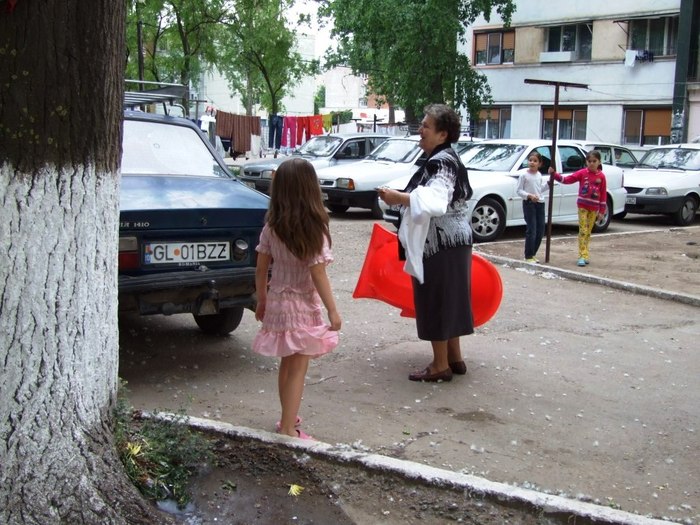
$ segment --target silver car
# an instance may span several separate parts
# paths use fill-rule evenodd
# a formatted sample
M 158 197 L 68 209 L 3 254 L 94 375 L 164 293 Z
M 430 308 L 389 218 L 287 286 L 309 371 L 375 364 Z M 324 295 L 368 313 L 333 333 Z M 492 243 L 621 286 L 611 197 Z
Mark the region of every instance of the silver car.
M 345 163 L 360 161 L 365 157 L 377 146 L 389 138 L 386 134 L 366 133 L 333 133 L 333 134 L 313 136 L 292 153 L 291 158 L 300 157 L 310 161 L 318 171 L 318 169 Z M 273 171 L 285 160 L 290 156 L 281 156 L 276 158 L 262 159 L 244 164 L 241 169 L 239 175 L 240 180 L 250 187 L 267 194 L 269 193 Z

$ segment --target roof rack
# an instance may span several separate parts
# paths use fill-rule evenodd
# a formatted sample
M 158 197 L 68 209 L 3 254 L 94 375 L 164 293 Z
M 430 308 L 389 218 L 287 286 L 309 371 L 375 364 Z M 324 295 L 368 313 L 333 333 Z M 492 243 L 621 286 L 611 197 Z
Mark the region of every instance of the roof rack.
M 167 105 L 173 105 L 177 102 L 181 101 L 186 94 L 187 90 L 184 85 L 159 82 L 132 80 L 124 80 L 128 84 L 135 84 L 142 90 L 138 91 L 125 91 L 124 96 L 124 102 L 125 108 L 133 108 L 139 106 L 157 103 L 163 103 L 164 109 L 167 115 Z M 155 86 L 159 86 L 153 89 L 144 89 L 144 85 Z

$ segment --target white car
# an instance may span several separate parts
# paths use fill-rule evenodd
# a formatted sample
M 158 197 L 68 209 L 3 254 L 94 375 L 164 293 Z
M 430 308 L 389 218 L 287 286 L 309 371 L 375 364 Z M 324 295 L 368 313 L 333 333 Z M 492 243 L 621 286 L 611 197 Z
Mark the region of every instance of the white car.
M 392 137 L 375 148 L 365 159 L 355 163 L 316 169 L 326 207 L 332 212 L 337 214 L 346 212 L 350 206 L 371 209 L 373 217 L 379 219 L 383 217 L 383 211 L 379 205 L 376 188 L 382 186 L 395 179 L 404 176 L 408 179 L 422 165 L 426 158 L 418 144 L 421 137 L 415 135 L 404 137 Z M 459 152 L 472 141 L 468 138 L 461 138 L 455 146 Z
M 540 171 L 545 175 L 551 163 L 551 141 L 541 140 L 494 139 L 477 143 L 460 156 L 468 170 L 470 183 L 474 191 L 469 203 L 471 211 L 471 221 L 475 242 L 489 242 L 499 238 L 507 226 L 525 225 L 522 209 L 522 199 L 516 192 L 518 175 L 527 168 L 527 158 L 532 151 L 537 151 L 545 158 Z M 621 168 L 603 164 L 607 185 L 607 208 L 605 216 L 595 224 L 594 231 L 598 233 L 607 229 L 613 215 L 623 213 L 625 208 L 625 190 L 623 186 L 623 173 Z M 578 184 L 554 184 L 552 220 L 558 223 L 578 222 L 577 198 L 578 194 Z M 578 144 L 561 144 L 557 143 L 556 170 L 564 176 L 585 167 L 586 150 Z M 380 201 L 379 205 L 384 211 L 384 219 L 396 224 L 398 216 L 397 210 Z M 387 184 L 394 189 L 404 189 L 408 181 L 406 176 Z M 550 205 L 547 197 L 546 206 Z
M 638 160 L 634 152 L 627 147 L 615 144 L 588 141 L 568 140 L 561 140 L 557 142 L 563 145 L 576 144 L 581 146 L 586 151 L 596 150 L 600 152 L 602 163 L 619 167 L 624 169 L 636 167 Z
M 692 224 L 696 217 L 700 202 L 700 143 L 688 143 L 662 146 L 657 147 L 647 152 L 635 169 L 626 171 L 625 186 L 627 191 L 625 212 L 643 214 L 668 214 L 677 225 L 684 226 Z

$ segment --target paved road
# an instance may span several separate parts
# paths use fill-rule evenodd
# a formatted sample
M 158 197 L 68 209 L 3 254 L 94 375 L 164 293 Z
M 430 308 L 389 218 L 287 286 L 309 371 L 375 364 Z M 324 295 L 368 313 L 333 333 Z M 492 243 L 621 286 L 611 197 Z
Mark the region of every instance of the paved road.
M 426 365 L 430 353 L 428 344 L 416 340 L 413 320 L 401 318 L 396 309 L 375 301 L 351 299 L 373 222 L 361 212 L 332 221 L 336 262 L 328 269 L 344 319 L 340 348 L 332 354 L 311 363 L 303 404 L 304 430 L 327 443 L 344 443 L 366 450 L 499 481 L 617 506 L 624 510 L 696 523 L 700 521 L 700 392 L 698 388 L 700 323 L 696 307 L 507 267 L 498 267 L 505 287 L 503 301 L 496 317 L 463 341 L 470 374 L 445 384 L 422 384 L 406 381 L 408 372 Z M 124 317 L 121 321 L 121 376 L 128 381 L 132 402 L 138 408 L 170 410 L 271 431 L 278 414 L 275 361 L 255 355 L 249 349 L 258 326 L 249 312 L 240 328 L 229 337 L 221 339 L 202 336 L 189 316 L 144 318 Z

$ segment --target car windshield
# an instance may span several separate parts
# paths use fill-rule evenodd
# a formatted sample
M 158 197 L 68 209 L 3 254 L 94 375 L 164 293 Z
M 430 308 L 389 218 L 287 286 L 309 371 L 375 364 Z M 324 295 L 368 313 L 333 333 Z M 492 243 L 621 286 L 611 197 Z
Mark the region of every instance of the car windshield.
M 342 142 L 341 138 L 333 136 L 317 136 L 310 139 L 302 145 L 299 149 L 293 153 L 297 155 L 304 155 L 318 157 L 324 157 L 332 154 Z
M 700 150 L 696 149 L 676 148 L 664 148 L 648 151 L 639 163 L 647 167 L 672 169 L 695 170 L 700 170 Z
M 467 168 L 471 169 L 487 171 L 510 171 L 521 155 L 526 146 L 515 144 L 493 144 L 481 143 L 463 152 L 461 157 L 463 162 Z
M 388 139 L 372 151 L 372 153 L 366 158 L 373 160 L 388 161 L 400 163 L 405 163 L 413 161 L 420 151 L 421 151 L 417 141 L 412 140 L 394 139 Z
M 129 175 L 148 174 L 210 176 L 230 178 L 230 176 L 220 165 L 207 147 L 200 132 L 192 128 L 179 125 L 163 125 L 161 121 L 157 123 L 131 120 L 125 120 L 121 169 L 121 173 Z

